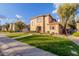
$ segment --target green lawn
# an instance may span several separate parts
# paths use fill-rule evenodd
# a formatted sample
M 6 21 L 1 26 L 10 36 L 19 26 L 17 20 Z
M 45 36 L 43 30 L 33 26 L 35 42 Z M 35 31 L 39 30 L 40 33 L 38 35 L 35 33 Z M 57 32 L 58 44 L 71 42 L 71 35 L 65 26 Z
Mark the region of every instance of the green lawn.
M 78 37 L 79 37 L 79 32 L 76 32 L 71 35 Z
M 29 34 L 29 33 L 18 32 L 8 33 L 10 32 L 6 33 L 7 36 L 11 38 L 16 37 L 23 36 Z
M 27 43 L 41 49 L 48 51 L 52 53 L 54 53 L 58 55 L 63 56 L 76 55 L 71 52 L 72 50 L 77 52 L 79 56 L 79 46 L 78 46 L 72 42 L 65 38 L 55 37 L 54 37 L 50 35 L 33 35 L 31 36 L 30 36 L 22 38 L 16 39 L 17 40 L 22 42 Z

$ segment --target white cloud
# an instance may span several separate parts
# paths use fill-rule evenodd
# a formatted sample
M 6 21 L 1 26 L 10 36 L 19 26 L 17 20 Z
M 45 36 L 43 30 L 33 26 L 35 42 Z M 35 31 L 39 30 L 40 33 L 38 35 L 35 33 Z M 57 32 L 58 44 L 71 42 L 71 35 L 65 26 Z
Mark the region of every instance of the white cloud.
M 60 22 L 60 19 L 57 19 L 58 22 Z
M 17 18 L 21 21 L 25 23 L 24 17 L 20 15 L 17 14 L 16 17 Z
M 22 16 L 20 15 L 16 15 L 17 18 L 22 18 Z
M 54 3 L 55 8 L 58 8 L 61 4 L 62 3 Z
M 56 9 L 52 11 L 52 13 L 56 13 L 59 6 L 63 4 L 61 3 L 54 3 L 55 8 Z
M 52 11 L 53 15 L 55 13 L 57 13 L 57 9 L 56 9 Z

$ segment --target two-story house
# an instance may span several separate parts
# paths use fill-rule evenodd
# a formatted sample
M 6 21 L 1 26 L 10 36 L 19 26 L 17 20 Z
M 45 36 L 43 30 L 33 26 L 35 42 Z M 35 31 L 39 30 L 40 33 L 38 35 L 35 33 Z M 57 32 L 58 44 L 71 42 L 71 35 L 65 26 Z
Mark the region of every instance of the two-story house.
M 32 31 L 42 33 L 54 33 L 59 34 L 61 29 L 59 28 L 61 28 L 60 24 L 56 21 L 57 20 L 53 18 L 50 14 L 45 14 L 47 15 L 42 15 L 31 18 L 30 27 L 30 31 Z

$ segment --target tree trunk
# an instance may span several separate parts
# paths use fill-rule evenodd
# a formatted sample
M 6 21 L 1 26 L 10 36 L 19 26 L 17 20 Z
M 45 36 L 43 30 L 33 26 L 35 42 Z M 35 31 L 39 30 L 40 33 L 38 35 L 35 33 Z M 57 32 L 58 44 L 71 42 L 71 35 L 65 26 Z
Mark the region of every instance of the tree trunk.
M 64 34 L 67 35 L 68 34 L 67 31 L 66 27 L 67 23 L 66 22 L 64 29 Z
M 64 34 L 67 35 L 68 35 L 67 28 L 66 30 L 67 23 L 67 19 L 64 25 Z

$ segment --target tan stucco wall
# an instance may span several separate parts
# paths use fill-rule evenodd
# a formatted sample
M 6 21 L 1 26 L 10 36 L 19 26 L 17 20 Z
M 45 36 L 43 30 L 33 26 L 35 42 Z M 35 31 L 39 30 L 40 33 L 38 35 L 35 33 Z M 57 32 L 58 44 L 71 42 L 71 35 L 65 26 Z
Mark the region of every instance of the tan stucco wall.
M 32 19 L 30 25 L 30 31 L 36 31 L 37 26 L 41 26 L 41 34 L 43 31 L 43 17 L 37 17 L 40 18 L 40 22 L 38 22 L 37 18 Z
M 30 31 L 36 31 L 36 19 L 32 19 L 34 20 L 31 20 L 30 25 Z
M 77 30 L 79 33 L 79 23 L 77 23 Z
M 50 32 L 51 33 L 59 34 L 60 33 L 60 29 L 59 31 L 60 27 L 59 24 L 54 24 L 50 25 Z M 53 26 L 54 28 L 55 29 L 51 29 Z
M 39 23 L 37 19 L 36 22 L 37 20 L 36 24 L 36 28 L 38 26 L 41 26 L 41 33 L 43 33 L 43 17 L 39 17 L 40 21 Z
M 48 16 L 46 17 L 45 18 L 45 33 L 48 33 L 50 30 L 49 21 L 50 17 Z
M 53 19 L 48 15 L 49 16 L 45 16 L 37 17 L 40 18 L 41 21 L 39 23 L 37 18 L 32 19 L 31 20 L 30 27 L 30 31 L 36 31 L 37 26 L 41 26 L 41 33 L 49 33 L 47 32 L 51 33 L 54 32 L 55 33 L 59 33 L 60 29 L 59 31 L 60 27 L 59 29 L 59 24 L 55 24 L 51 25 L 52 26 L 56 28 L 53 30 L 50 29 L 50 21 L 51 20 Z M 44 19 L 44 17 L 45 17 L 45 18 Z

